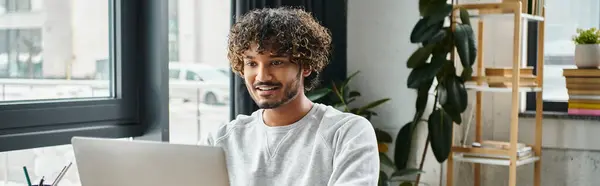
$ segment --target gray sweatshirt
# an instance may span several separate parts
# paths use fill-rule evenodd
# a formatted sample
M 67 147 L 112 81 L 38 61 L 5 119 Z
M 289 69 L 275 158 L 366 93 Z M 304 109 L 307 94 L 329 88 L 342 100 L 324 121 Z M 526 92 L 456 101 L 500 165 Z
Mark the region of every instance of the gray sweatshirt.
M 315 103 L 313 107 L 305 117 L 290 125 L 278 127 L 272 127 L 265 125 L 262 119 L 262 110 L 258 110 L 249 116 L 241 115 L 231 122 L 212 132 L 206 139 L 205 144 L 222 147 L 225 151 L 231 185 L 238 186 L 322 186 L 326 185 L 361 186 L 373 186 L 377 185 L 380 166 L 377 143 L 374 130 L 370 122 L 363 117 L 338 111 L 332 107 Z

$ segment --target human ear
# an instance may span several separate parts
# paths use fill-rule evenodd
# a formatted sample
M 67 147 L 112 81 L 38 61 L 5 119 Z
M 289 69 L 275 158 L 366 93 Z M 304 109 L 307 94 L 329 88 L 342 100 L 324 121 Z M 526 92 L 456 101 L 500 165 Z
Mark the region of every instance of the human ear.
M 302 73 L 303 77 L 307 77 L 311 74 L 312 70 L 309 68 L 304 68 L 302 71 Z

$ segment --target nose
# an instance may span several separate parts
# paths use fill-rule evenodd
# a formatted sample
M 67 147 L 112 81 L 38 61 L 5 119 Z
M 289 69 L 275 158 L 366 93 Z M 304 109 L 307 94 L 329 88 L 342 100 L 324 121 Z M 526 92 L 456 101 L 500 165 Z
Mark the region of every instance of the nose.
M 257 80 L 260 82 L 266 82 L 272 80 L 272 76 L 270 70 L 263 65 L 260 65 L 257 70 L 256 79 Z

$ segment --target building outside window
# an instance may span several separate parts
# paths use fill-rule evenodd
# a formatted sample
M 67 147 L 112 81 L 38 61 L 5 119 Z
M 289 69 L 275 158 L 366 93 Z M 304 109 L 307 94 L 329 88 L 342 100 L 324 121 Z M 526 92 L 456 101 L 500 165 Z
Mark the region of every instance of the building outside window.
M 111 48 L 109 26 L 114 23 L 109 19 L 111 10 L 109 0 L 0 0 L 0 104 L 4 101 L 31 101 L 82 98 L 108 98 L 113 96 L 110 86 L 113 82 L 114 61 L 110 53 Z M 208 132 L 229 121 L 229 81 L 228 64 L 226 56 L 227 36 L 230 24 L 230 1 L 168 0 L 169 34 L 168 44 L 169 52 L 169 77 L 170 97 L 169 140 L 173 143 L 196 144 L 204 138 Z M 56 146 L 5 152 L 0 152 L 0 185 L 25 185 L 22 166 L 28 166 L 32 180 L 39 180 L 43 175 L 47 178 L 56 176 L 65 165 L 74 160 L 71 145 Z M 61 181 L 62 186 L 81 186 L 77 172 L 77 167 L 73 166 Z M 188 80 L 185 74 L 194 74 L 203 81 Z M 128 0 L 113 0 L 117 2 Z M 19 84 L 14 82 L 28 82 Z
M 42 78 L 42 43 L 41 29 L 0 29 L 0 48 L 0 77 L 7 78 Z
M 32 1 L 30 0 L 0 0 L 0 14 L 3 13 L 13 13 L 24 12 L 28 12 L 32 10 Z
M 179 59 L 179 15 L 178 17 L 179 0 L 169 0 L 169 11 L 168 15 L 169 19 L 169 38 L 168 36 L 169 44 L 169 61 L 178 61 Z
M 568 1 L 558 0 L 546 0 L 545 38 L 544 55 L 545 64 L 544 69 L 544 85 L 543 100 L 546 102 L 567 102 L 569 97 L 567 92 L 565 79 L 562 73 L 563 69 L 568 68 L 576 68 L 574 61 L 575 43 L 571 40 L 576 33 L 576 29 L 581 28 L 586 29 L 594 27 L 600 27 L 600 1 L 594 0 L 572 0 Z

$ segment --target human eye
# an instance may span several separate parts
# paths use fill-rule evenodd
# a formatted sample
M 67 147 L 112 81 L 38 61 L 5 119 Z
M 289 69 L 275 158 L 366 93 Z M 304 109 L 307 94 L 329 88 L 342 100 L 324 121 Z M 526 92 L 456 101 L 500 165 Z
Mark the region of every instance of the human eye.
M 246 66 L 253 67 L 257 65 L 257 63 L 253 61 L 249 61 L 245 63 Z
M 271 64 L 275 66 L 277 66 L 283 64 L 283 62 L 279 60 L 275 60 L 271 61 Z

